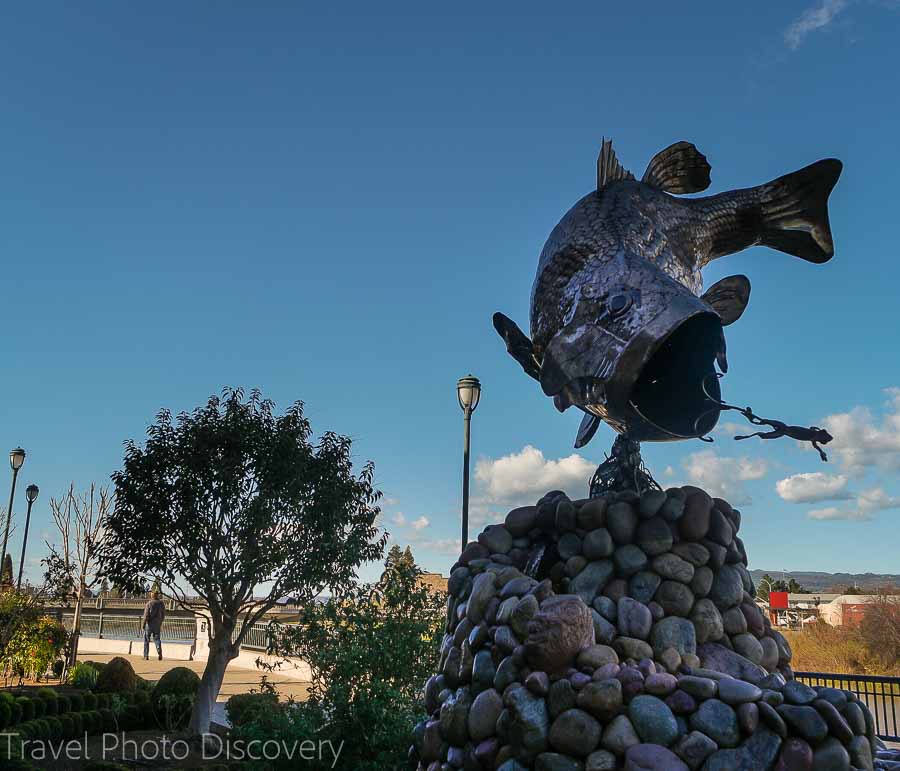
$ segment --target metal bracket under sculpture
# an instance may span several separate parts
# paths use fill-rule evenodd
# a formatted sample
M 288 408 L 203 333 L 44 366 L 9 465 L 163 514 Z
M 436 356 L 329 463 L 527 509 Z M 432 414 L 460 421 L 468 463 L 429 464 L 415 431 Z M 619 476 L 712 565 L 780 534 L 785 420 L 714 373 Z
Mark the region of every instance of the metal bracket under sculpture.
M 503 313 L 494 314 L 493 323 L 513 356 L 561 412 L 573 406 L 586 412 L 574 446 L 587 445 L 602 421 L 635 442 L 702 438 L 715 427 L 723 404 L 715 367 L 728 371 L 724 327 L 741 317 L 750 297 L 750 282 L 743 274 L 726 277 L 703 292 L 701 269 L 714 259 L 760 244 L 814 263 L 827 262 L 834 253 L 826 202 L 842 170 L 841 161 L 827 158 L 760 186 L 698 198 L 680 198 L 676 195 L 703 191 L 710 185 L 710 167 L 705 157 L 689 142 L 678 142 L 656 154 L 639 182 L 618 163 L 610 142 L 604 140 L 598 162 L 597 187 L 577 202 L 553 229 L 541 253 L 531 297 L 531 339 Z

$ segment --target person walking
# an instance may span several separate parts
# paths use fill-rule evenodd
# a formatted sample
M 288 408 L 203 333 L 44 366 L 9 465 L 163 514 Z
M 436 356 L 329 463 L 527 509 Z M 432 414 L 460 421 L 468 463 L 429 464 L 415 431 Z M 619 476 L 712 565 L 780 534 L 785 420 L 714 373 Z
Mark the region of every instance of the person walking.
M 141 623 L 144 639 L 144 648 L 143 655 L 145 661 L 149 659 L 150 638 L 153 637 L 159 660 L 162 660 L 161 633 L 161 628 L 165 615 L 165 606 L 159 591 L 155 591 L 145 606 Z

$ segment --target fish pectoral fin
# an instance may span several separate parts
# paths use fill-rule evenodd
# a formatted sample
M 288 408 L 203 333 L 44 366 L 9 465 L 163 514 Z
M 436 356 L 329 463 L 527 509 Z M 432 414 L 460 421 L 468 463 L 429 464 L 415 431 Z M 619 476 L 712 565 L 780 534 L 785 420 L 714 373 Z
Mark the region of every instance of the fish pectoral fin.
M 633 174 L 621 166 L 612 147 L 612 140 L 602 139 L 601 148 L 597 163 L 597 190 L 598 192 L 609 183 L 622 180 L 634 180 Z
M 540 367 L 534 354 L 532 342 L 513 321 L 500 312 L 493 314 L 493 325 L 506 344 L 508 353 L 520 364 L 525 372 L 536 380 L 540 378 Z
M 824 159 L 761 186 L 760 191 L 762 211 L 760 243 L 775 249 L 814 263 L 824 263 L 834 255 L 834 247 L 828 217 L 827 200 L 842 171 L 842 163 L 836 159 Z
M 723 327 L 738 320 L 746 308 L 750 297 L 751 287 L 749 279 L 743 275 L 734 275 L 722 279 L 711 286 L 701 297 L 721 318 Z
M 602 422 L 600 418 L 590 413 L 586 413 L 579 427 L 574 447 L 577 449 L 586 445 L 593 437 Z
M 680 141 L 662 150 L 652 158 L 641 181 L 668 193 L 677 194 L 694 193 L 702 191 L 709 187 L 711 167 L 706 158 L 692 143 Z

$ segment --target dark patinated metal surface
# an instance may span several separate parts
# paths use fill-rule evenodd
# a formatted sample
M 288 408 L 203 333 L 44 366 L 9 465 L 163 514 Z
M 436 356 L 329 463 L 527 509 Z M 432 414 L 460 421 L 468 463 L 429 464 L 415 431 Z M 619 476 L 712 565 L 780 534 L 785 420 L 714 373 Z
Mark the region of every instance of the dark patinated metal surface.
M 749 299 L 750 281 L 742 275 L 727 277 L 702 294 L 702 268 L 714 259 L 759 243 L 817 264 L 826 261 L 834 254 L 827 213 L 827 198 L 841 171 L 841 162 L 828 158 L 761 186 L 700 198 L 680 199 L 671 194 L 698 192 L 709 186 L 709 164 L 693 145 L 682 141 L 658 153 L 639 182 L 617 162 L 610 143 L 604 142 L 598 165 L 598 187 L 575 204 L 552 231 L 541 254 L 532 292 L 530 339 L 504 314 L 494 314 L 494 324 L 512 355 L 562 411 L 573 406 L 586 412 L 575 446 L 583 446 L 593 436 L 601 420 L 637 442 L 692 438 L 706 434 L 716 425 L 719 413 L 710 409 L 702 384 L 716 369 L 728 370 L 723 326 L 739 319 Z M 717 379 L 711 386 L 713 399 L 721 397 Z

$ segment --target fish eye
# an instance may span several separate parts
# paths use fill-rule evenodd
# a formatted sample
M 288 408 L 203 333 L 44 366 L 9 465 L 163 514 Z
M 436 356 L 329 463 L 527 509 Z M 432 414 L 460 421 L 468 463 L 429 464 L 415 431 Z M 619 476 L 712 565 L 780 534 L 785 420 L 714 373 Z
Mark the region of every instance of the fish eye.
M 617 316 L 621 315 L 627 311 L 631 304 L 631 299 L 629 295 L 625 294 L 616 294 L 609 301 L 608 307 L 610 312 L 613 316 Z

